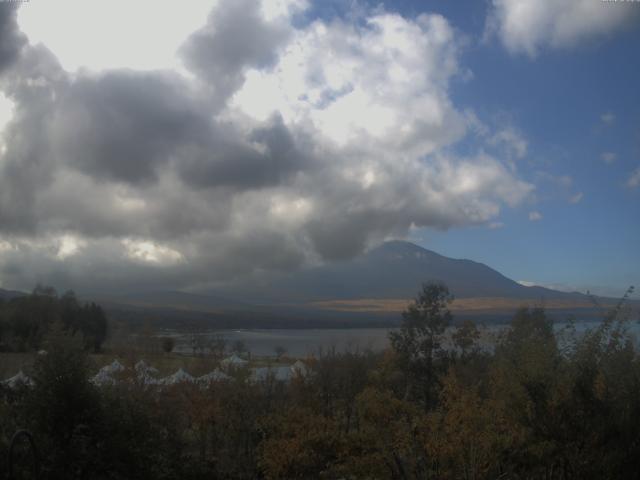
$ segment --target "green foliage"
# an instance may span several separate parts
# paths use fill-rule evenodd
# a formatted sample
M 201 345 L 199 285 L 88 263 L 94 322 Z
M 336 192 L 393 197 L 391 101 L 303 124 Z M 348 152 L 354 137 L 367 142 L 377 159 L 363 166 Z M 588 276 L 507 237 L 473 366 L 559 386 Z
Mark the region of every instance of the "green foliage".
M 83 349 L 80 339 L 65 333 L 61 325 L 58 321 L 51 328 L 46 340 L 47 355 L 39 355 L 33 367 L 32 378 L 36 385 L 28 391 L 25 403 L 25 412 L 35 431 L 39 432 L 39 442 L 42 448 L 48 452 L 52 470 L 68 476 L 78 475 L 89 468 L 92 462 L 91 456 L 87 454 L 91 447 L 89 440 L 99 415 L 99 398 L 97 390 L 88 381 L 92 367 Z
M 400 366 L 407 376 L 406 399 L 412 395 L 420 399 L 426 408 L 431 407 L 435 399 L 434 389 L 439 360 L 443 358 L 446 352 L 441 348 L 442 336 L 446 329 L 451 324 L 452 316 L 447 306 L 454 299 L 444 284 L 428 283 L 423 285 L 421 291 L 415 300 L 403 313 L 403 321 L 399 330 L 390 332 L 389 337 L 391 345 L 398 356 Z
M 74 293 L 70 291 L 59 297 L 53 288 L 38 285 L 31 295 L 14 298 L 7 302 L 0 303 L 0 351 L 36 351 L 42 348 L 44 339 L 55 322 L 61 322 L 63 329 L 73 335 L 79 333 L 83 340 L 83 346 L 88 351 L 99 352 L 107 336 L 107 320 L 103 309 L 94 303 L 81 304 L 77 299 Z
M 517 311 L 492 352 L 478 349 L 479 331 L 472 323 L 462 323 L 450 336 L 459 355 L 447 351 L 444 344 L 445 329 L 452 317 L 447 307 L 451 298 L 444 286 L 425 286 L 414 304 L 405 311 L 403 327 L 391 339 L 393 348 L 379 355 L 368 351 L 323 351 L 306 360 L 308 375 L 295 377 L 288 385 L 271 379 L 251 383 L 244 374 L 203 387 L 189 383 L 158 388 L 124 379 L 116 385 L 96 388 L 86 379 L 96 370 L 89 362 L 81 329 L 73 330 L 54 317 L 39 342 L 49 353 L 38 358 L 31 373 L 37 386 L 16 391 L 0 386 L 0 449 L 5 449 L 15 429 L 27 427 L 32 431 L 43 455 L 47 478 L 174 479 L 225 478 L 430 479 L 636 479 L 640 466 L 640 355 L 627 330 L 630 317 L 623 302 L 607 314 L 597 329 L 580 334 L 568 330 L 559 335 L 543 308 L 523 308 Z M 57 297 L 39 294 L 42 304 Z
M 452 336 L 453 345 L 458 349 L 460 356 L 463 360 L 468 358 L 468 357 L 478 353 L 478 341 L 480 338 L 480 332 L 474 322 L 470 320 L 465 320 L 461 325 L 457 327 Z
M 166 353 L 170 353 L 173 351 L 175 344 L 174 338 L 166 336 L 168 337 L 163 337 L 161 341 L 161 345 L 162 351 Z

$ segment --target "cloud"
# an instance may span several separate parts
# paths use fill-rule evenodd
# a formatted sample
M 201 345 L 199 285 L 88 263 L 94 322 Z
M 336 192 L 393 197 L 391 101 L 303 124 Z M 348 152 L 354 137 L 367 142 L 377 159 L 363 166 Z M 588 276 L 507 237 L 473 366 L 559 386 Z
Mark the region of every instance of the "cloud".
M 609 165 L 615 162 L 616 158 L 617 158 L 617 154 L 612 152 L 603 152 L 601 155 L 601 160 L 602 158 L 603 162 Z
M 540 212 L 536 211 L 531 211 L 528 216 L 529 220 L 532 221 L 538 221 L 542 220 L 543 216 Z
M 304 6 L 303 2 L 264 2 L 261 9 L 248 8 L 252 2 L 220 0 L 204 26 L 186 40 L 180 54 L 191 75 L 167 70 L 81 70 L 69 74 L 45 46 L 22 46 L 0 78 L 2 92 L 15 106 L 15 113 L 2 134 L 5 148 L 0 158 L 0 283 L 29 289 L 37 280 L 75 289 L 124 289 L 138 286 L 180 288 L 228 281 L 257 272 L 288 270 L 307 264 L 351 257 L 388 238 L 405 237 L 413 227 L 447 228 L 494 224 L 503 208 L 521 204 L 535 187 L 521 178 L 506 153 L 484 154 L 487 138 L 506 144 L 517 157 L 527 150 L 516 134 L 489 131 L 479 140 L 469 133 L 471 114 L 461 111 L 450 98 L 450 82 L 464 70 L 458 65 L 462 46 L 455 31 L 442 16 L 424 14 L 413 20 L 377 9 L 356 20 L 317 21 L 299 26 L 292 16 Z M 457 142 L 475 140 L 475 149 L 465 156 L 452 153 Z
M 603 124 L 607 125 L 607 126 L 611 125 L 615 122 L 616 116 L 611 112 L 606 112 L 601 115 L 600 118 Z
M 500 229 L 504 227 L 506 225 L 502 222 L 491 222 L 490 224 L 489 222 L 488 228 L 493 230 L 496 229 Z
M 566 190 L 570 188 L 573 184 L 574 180 L 570 175 L 555 175 L 551 173 L 543 171 L 536 172 L 536 177 L 539 182 L 543 182 L 553 186 L 554 187 L 559 189 Z
M 634 189 L 640 186 L 640 167 L 638 167 L 631 173 L 626 183 L 627 187 L 633 189 Z
M 26 37 L 20 31 L 17 25 L 16 20 L 18 2 L 8 2 L 0 2 L 0 73 L 14 62 L 18 55 L 21 49 L 26 43 Z
M 584 196 L 585 195 L 581 192 L 579 192 L 574 195 L 572 195 L 569 199 L 569 203 L 573 204 L 577 204 L 581 202 Z
M 512 127 L 508 127 L 498 131 L 498 132 L 489 139 L 489 144 L 494 145 L 501 145 L 507 150 L 508 154 L 516 158 L 520 159 L 525 157 L 528 149 L 528 142 L 521 133 Z
M 640 12 L 636 5 L 628 2 L 607 2 L 588 0 L 548 0 L 543 2 L 536 0 L 493 0 L 487 19 L 486 35 L 497 35 L 508 50 L 513 54 L 522 53 L 534 58 L 543 48 L 569 48 L 592 39 L 612 34 L 638 21 Z
M 198 75 L 212 87 L 219 102 L 223 102 L 243 84 L 245 70 L 250 67 L 265 67 L 276 61 L 279 47 L 284 43 L 292 32 L 291 26 L 279 17 L 269 20 L 264 19 L 264 10 L 257 8 L 255 0 L 237 0 L 235 1 L 220 1 L 212 11 L 205 26 L 190 36 L 181 48 L 181 55 L 187 67 Z

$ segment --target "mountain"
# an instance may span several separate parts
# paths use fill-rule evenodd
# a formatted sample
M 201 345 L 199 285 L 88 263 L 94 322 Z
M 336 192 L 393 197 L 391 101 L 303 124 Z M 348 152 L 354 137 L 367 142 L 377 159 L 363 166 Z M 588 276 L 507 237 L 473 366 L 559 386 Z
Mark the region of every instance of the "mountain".
M 5 301 L 14 298 L 26 295 L 26 294 L 22 292 L 9 290 L 5 290 L 0 288 L 0 299 L 1 299 Z
M 128 305 L 140 307 L 158 307 L 195 310 L 202 312 L 216 312 L 234 310 L 246 308 L 249 305 L 245 302 L 232 300 L 212 294 L 203 295 L 179 291 L 159 291 L 153 290 L 149 291 L 129 292 L 125 294 L 117 295 L 96 295 L 95 298 L 102 303 L 111 303 Z
M 142 318 L 151 318 L 169 328 L 201 325 L 211 328 L 314 328 L 388 325 L 398 321 L 400 313 L 417 293 L 422 283 L 431 281 L 444 282 L 456 299 L 452 307 L 457 319 L 471 318 L 480 321 L 494 322 L 507 321 L 522 304 L 543 303 L 549 312 L 561 319 L 572 313 L 583 319 L 602 314 L 586 295 L 556 291 L 547 288 L 523 286 L 484 264 L 464 259 L 452 259 L 407 242 L 392 240 L 350 261 L 333 263 L 288 273 L 270 274 L 223 288 L 197 294 L 175 291 L 154 291 L 132 292 L 116 297 L 96 297 L 113 315 L 127 321 L 138 321 Z M 611 305 L 610 299 L 603 299 L 602 303 Z
M 496 297 L 514 299 L 571 299 L 583 295 L 556 291 L 541 287 L 526 287 L 508 278 L 484 264 L 464 259 L 452 259 L 408 242 L 390 241 L 350 261 L 325 265 L 294 272 L 287 275 L 273 276 L 263 281 L 243 284 L 241 288 L 221 290 L 217 294 L 235 298 L 247 291 L 251 291 L 251 297 L 265 303 L 304 303 L 331 300 L 413 298 L 423 282 L 436 281 L 445 283 L 456 298 Z

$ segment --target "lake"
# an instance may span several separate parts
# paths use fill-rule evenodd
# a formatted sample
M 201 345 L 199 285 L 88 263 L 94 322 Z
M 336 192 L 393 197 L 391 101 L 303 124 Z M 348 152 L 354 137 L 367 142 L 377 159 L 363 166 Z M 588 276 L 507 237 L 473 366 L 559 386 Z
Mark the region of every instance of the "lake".
M 229 347 L 241 340 L 253 355 L 264 356 L 274 355 L 275 348 L 281 346 L 286 350 L 288 355 L 302 357 L 316 353 L 321 349 L 325 350 L 335 347 L 337 351 L 370 349 L 376 351 L 382 350 L 388 346 L 388 332 L 394 329 L 384 328 L 356 328 L 352 329 L 258 329 L 236 330 L 220 330 L 195 334 L 175 334 L 176 342 L 175 352 L 192 353 L 191 344 L 193 335 L 197 335 L 199 344 L 205 345 L 217 335 L 223 336 Z M 500 333 L 507 325 L 492 325 L 480 327 L 482 334 L 482 344 L 487 348 L 491 348 Z M 600 322 L 591 321 L 575 323 L 576 331 L 580 333 L 588 329 L 596 327 Z M 640 338 L 640 324 L 636 321 L 629 321 L 630 331 L 636 338 Z M 567 322 L 558 322 L 553 325 L 558 332 L 567 327 Z

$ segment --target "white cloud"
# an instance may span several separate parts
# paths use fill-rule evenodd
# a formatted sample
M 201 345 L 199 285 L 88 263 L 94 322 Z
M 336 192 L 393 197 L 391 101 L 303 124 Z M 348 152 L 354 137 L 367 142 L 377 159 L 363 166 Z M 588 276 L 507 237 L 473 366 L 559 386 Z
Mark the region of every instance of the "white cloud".
M 533 211 L 529 213 L 528 217 L 530 221 L 538 221 L 542 220 L 543 217 L 541 213 L 537 211 Z
M 557 188 L 566 190 L 570 188 L 573 184 L 573 178 L 569 175 L 555 175 L 551 173 L 544 171 L 539 171 L 535 173 L 538 181 L 547 183 Z
M 605 112 L 607 113 L 603 113 L 600 117 L 601 121 L 606 125 L 612 125 L 615 121 L 616 117 L 614 113 L 610 112 Z
M 355 20 L 320 21 L 296 27 L 290 15 L 305 4 L 291 0 L 270 0 L 261 12 L 245 8 L 252 0 L 220 0 L 204 27 L 189 37 L 181 51 L 191 73 L 136 70 L 174 64 L 166 54 L 178 34 L 172 30 L 156 56 L 141 60 L 134 45 L 130 56 L 107 58 L 101 50 L 114 33 L 98 28 L 83 46 L 59 45 L 47 25 L 35 22 L 30 28 L 58 53 L 69 71 L 83 64 L 97 70 L 126 65 L 133 69 L 65 72 L 47 49 L 30 46 L 1 82 L 5 92 L 20 108 L 0 163 L 0 235 L 13 235 L 12 246 L 0 254 L 0 275 L 18 287 L 30 287 L 35 274 L 49 282 L 123 288 L 140 282 L 177 286 L 227 280 L 257 271 L 293 269 L 310 262 L 348 258 L 385 239 L 405 237 L 412 228 L 484 225 L 498 229 L 501 209 L 518 205 L 532 193 L 534 186 L 520 178 L 509 157 L 526 155 L 526 142 L 515 127 L 473 136 L 473 112 L 459 110 L 450 97 L 450 84 L 461 72 L 459 35 L 441 15 L 423 15 L 411 20 L 376 8 Z M 55 25 L 73 2 L 41 12 Z M 471 153 L 465 156 L 453 154 L 452 144 L 470 139 Z M 502 147 L 494 156 L 482 153 L 490 138 Z M 184 5 L 168 2 L 159 12 L 181 12 Z M 106 2 L 114 11 L 121 12 L 117 3 Z M 81 50 L 96 51 L 95 60 Z M 119 38 L 111 51 L 120 52 Z M 129 12 L 139 16 L 138 5 Z M 39 142 L 24 142 L 33 135 Z M 209 49 L 212 38 L 219 44 Z
M 601 155 L 601 160 L 602 158 L 603 162 L 609 165 L 615 162 L 615 161 L 617 157 L 616 153 L 610 152 L 603 152 Z
M 449 80 L 458 73 L 458 39 L 448 22 L 440 15 L 422 15 L 413 21 L 394 14 L 381 13 L 368 18 L 365 24 L 358 26 L 340 21 L 328 24 L 317 20 L 304 30 L 298 31 L 273 68 L 268 71 L 254 69 L 248 72 L 246 82 L 232 100 L 232 105 L 257 120 L 263 120 L 278 111 L 287 123 L 309 126 L 339 148 L 356 146 L 360 151 L 407 154 L 413 157 L 427 154 L 460 138 L 465 132 L 465 119 L 452 105 L 447 91 Z
M 132 259 L 153 264 L 159 264 L 163 265 L 179 262 L 184 258 L 181 252 L 175 250 L 167 246 L 158 244 L 151 240 L 124 239 L 122 242 L 128 255 Z
M 584 196 L 582 192 L 579 192 L 569 198 L 569 203 L 574 204 L 578 204 L 582 200 Z
M 492 145 L 501 145 L 507 149 L 507 153 L 519 159 L 525 157 L 528 147 L 528 143 L 523 134 L 513 127 L 508 127 L 500 130 L 489 139 L 489 143 Z
M 506 225 L 502 222 L 490 222 L 488 226 L 489 229 L 500 229 L 504 227 Z
M 114 68 L 152 69 L 179 68 L 176 50 L 189 34 L 204 24 L 207 14 L 219 0 L 190 0 L 186 2 L 147 0 L 105 0 L 32 0 L 20 8 L 18 22 L 33 44 L 41 42 L 53 51 L 65 69 L 71 72 L 83 67 L 95 70 Z
M 606 2 L 598 0 L 494 0 L 488 17 L 486 30 L 488 35 L 497 34 L 507 49 L 513 53 L 524 53 L 534 58 L 543 47 L 562 48 L 571 47 L 593 38 L 613 33 L 636 21 L 640 15 L 640 10 L 632 2 Z
M 58 251 L 56 255 L 59 259 L 63 260 L 78 253 L 86 244 L 84 240 L 72 235 L 64 235 L 60 237 Z
M 631 173 L 628 179 L 626 184 L 628 188 L 630 188 L 634 189 L 640 186 L 640 167 L 638 167 Z

